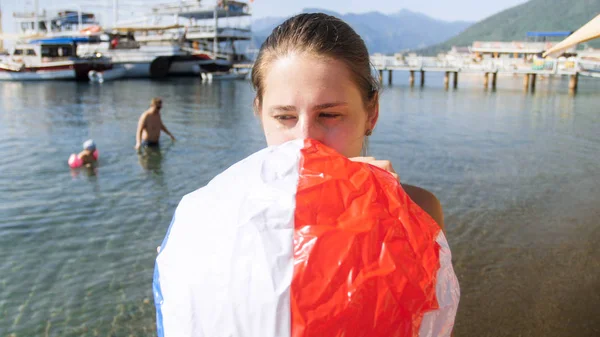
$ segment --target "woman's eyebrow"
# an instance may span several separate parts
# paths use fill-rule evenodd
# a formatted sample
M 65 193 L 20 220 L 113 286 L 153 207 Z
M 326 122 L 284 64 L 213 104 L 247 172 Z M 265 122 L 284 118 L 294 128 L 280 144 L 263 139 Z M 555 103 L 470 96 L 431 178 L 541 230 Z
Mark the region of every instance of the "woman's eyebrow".
M 326 103 L 317 105 L 313 107 L 314 110 L 318 110 L 325 109 L 342 106 L 346 106 L 349 104 L 346 102 L 332 102 L 330 103 Z
M 272 106 L 270 109 L 271 112 L 292 112 L 296 110 L 296 107 L 292 105 L 275 105 L 277 106 Z

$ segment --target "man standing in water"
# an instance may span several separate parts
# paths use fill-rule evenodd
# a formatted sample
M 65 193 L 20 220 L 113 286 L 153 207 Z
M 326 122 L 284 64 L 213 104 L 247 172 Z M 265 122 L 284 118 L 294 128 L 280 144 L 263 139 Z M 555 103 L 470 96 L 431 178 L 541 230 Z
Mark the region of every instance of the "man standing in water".
M 159 140 L 161 131 L 163 131 L 169 135 L 174 142 L 176 138 L 171 134 L 163 123 L 160 115 L 160 111 L 162 107 L 162 100 L 159 98 L 153 98 L 151 101 L 151 105 L 149 109 L 142 114 L 139 119 L 136 135 L 136 142 L 135 149 L 138 150 L 140 146 L 153 147 L 159 147 Z

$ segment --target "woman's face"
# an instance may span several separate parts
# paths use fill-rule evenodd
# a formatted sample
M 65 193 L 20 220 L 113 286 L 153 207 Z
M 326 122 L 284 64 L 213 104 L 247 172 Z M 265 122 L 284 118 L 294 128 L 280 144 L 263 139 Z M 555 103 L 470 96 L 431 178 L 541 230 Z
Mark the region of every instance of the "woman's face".
M 357 85 L 352 81 L 350 72 L 343 62 L 334 59 L 314 56 L 309 54 L 293 54 L 277 59 L 270 64 L 265 76 L 262 106 L 259 113 L 268 145 L 278 145 L 294 139 L 312 138 L 321 142 L 347 157 L 354 157 L 360 155 L 366 131 L 374 128 L 378 115 L 378 104 L 371 111 L 367 111 Z

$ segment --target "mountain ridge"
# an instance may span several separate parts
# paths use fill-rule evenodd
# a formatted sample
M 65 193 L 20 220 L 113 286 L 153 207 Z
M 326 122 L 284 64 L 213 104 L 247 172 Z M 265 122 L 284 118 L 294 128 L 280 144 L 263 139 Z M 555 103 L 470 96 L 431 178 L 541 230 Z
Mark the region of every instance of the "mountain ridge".
M 314 13 L 319 12 L 335 16 L 349 23 L 364 40 L 370 53 L 381 53 L 390 54 L 440 43 L 462 31 L 473 23 L 462 21 L 444 21 L 430 17 L 425 14 L 403 9 L 395 13 L 387 14 L 376 11 L 361 13 L 353 13 L 341 14 L 333 11 L 317 8 L 304 8 L 301 13 Z M 284 21 L 288 17 L 267 17 L 254 20 L 253 25 L 254 47 L 259 48 L 266 38 L 276 26 Z

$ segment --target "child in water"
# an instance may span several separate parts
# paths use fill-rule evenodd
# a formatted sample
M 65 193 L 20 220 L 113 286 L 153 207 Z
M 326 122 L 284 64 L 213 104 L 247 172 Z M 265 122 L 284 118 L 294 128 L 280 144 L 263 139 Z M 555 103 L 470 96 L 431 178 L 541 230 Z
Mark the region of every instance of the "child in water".
M 83 151 L 81 151 L 78 155 L 79 158 L 82 159 L 84 165 L 92 164 L 96 162 L 97 160 L 96 156 L 94 154 L 95 150 L 96 152 L 96 147 L 95 142 L 91 139 L 87 140 L 83 143 Z
M 84 166 L 92 165 L 97 162 L 98 156 L 98 152 L 97 152 L 95 143 L 91 138 L 83 143 L 83 151 L 76 155 L 72 154 L 68 161 L 69 167 L 74 168 Z

